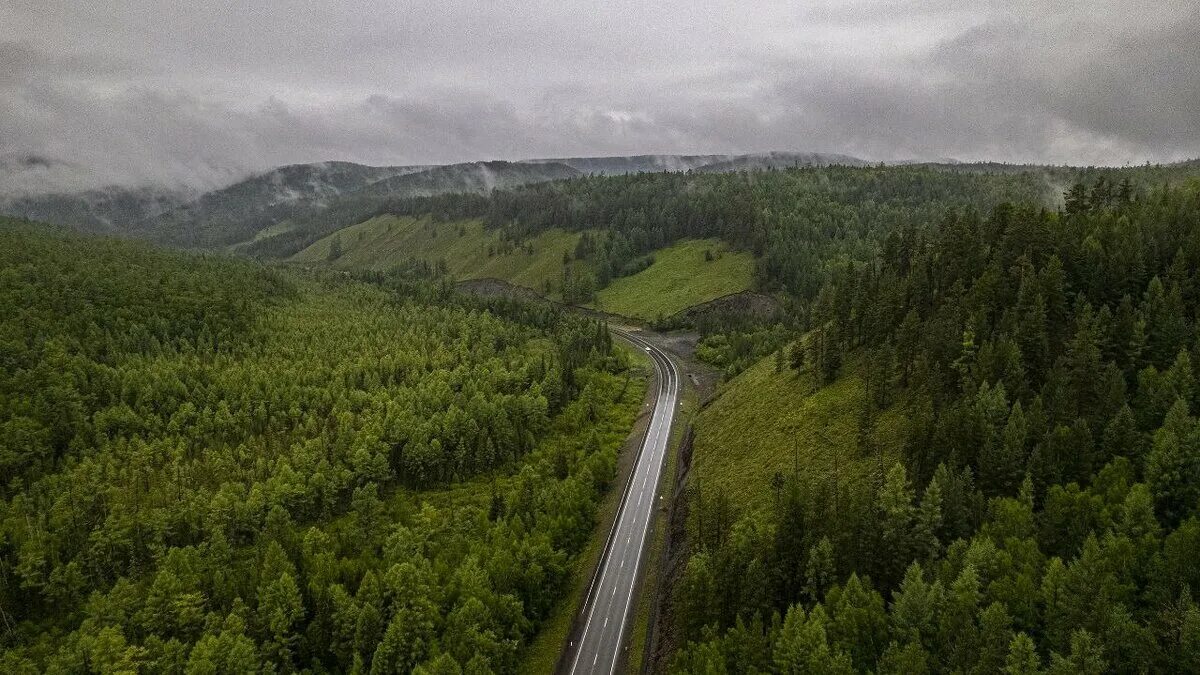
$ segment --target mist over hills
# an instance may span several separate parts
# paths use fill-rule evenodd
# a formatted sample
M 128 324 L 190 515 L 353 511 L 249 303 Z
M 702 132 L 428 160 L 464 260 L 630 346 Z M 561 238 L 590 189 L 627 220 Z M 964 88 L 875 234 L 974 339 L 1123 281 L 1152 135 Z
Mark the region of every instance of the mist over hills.
M 715 172 L 748 171 L 772 169 L 783 169 L 797 167 L 838 165 L 849 166 L 866 166 L 872 163 L 865 160 L 841 154 L 790 152 L 768 152 L 764 153 L 733 156 L 698 167 L 697 170 L 703 172 Z
M 828 153 L 771 151 L 760 153 L 731 154 L 675 155 L 652 154 L 646 155 L 602 157 L 583 157 L 525 160 L 525 163 L 561 163 L 576 169 L 585 174 L 606 175 L 619 175 L 644 172 L 685 171 L 719 172 L 807 166 L 845 165 L 858 166 L 871 164 L 865 160 L 840 154 Z
M 482 192 L 587 175 L 617 175 L 644 172 L 683 171 L 719 172 L 836 164 L 863 165 L 868 162 L 839 154 L 771 152 L 749 154 L 649 155 L 471 162 L 447 165 L 373 166 L 337 161 L 290 165 L 258 173 L 223 187 L 207 191 L 149 186 L 128 187 L 118 186 L 79 192 L 57 191 L 53 180 L 38 184 L 37 173 L 50 167 L 62 168 L 56 160 L 34 157 L 8 157 L 0 166 L 0 213 L 67 226 L 83 231 L 144 238 L 167 244 L 192 248 L 238 247 L 245 252 L 263 248 L 264 239 L 289 249 L 375 214 L 388 199 L 432 195 L 448 192 Z
M 534 164 L 560 163 L 573 168 L 585 174 L 602 175 L 619 175 L 644 172 L 681 171 L 693 170 L 714 163 L 730 159 L 730 155 L 711 154 L 705 155 L 676 155 L 649 154 L 645 155 L 598 157 L 580 157 L 524 160 L 523 163 Z
M 402 166 L 374 167 L 346 162 L 324 162 L 286 166 L 261 173 L 218 189 L 200 193 L 153 187 L 113 187 L 82 192 L 0 195 L 0 213 L 70 227 L 83 231 L 146 238 L 170 245 L 201 248 L 224 247 L 252 243 L 256 238 L 279 236 L 298 230 L 320 233 L 331 227 L 344 226 L 371 215 L 389 198 L 423 196 L 447 192 L 477 192 L 581 175 L 577 170 L 559 163 L 520 164 L 509 162 L 476 162 L 443 166 Z
M 37 182 L 38 174 L 60 170 L 64 164 L 50 158 L 7 156 L 0 158 L 0 214 L 61 225 L 87 232 L 142 238 L 169 245 L 189 248 L 232 249 L 251 255 L 288 255 L 332 232 L 378 214 L 393 199 L 456 192 L 481 193 L 535 183 L 593 175 L 608 176 L 649 172 L 683 172 L 714 173 L 767 170 L 814 166 L 870 166 L 874 162 L 842 154 L 806 152 L 767 152 L 743 154 L 647 155 L 532 159 L 519 161 L 483 161 L 444 165 L 371 166 L 339 161 L 289 165 L 258 173 L 220 188 L 205 191 L 151 186 L 113 187 L 78 192 L 56 191 L 54 181 Z M 1077 168 L 936 160 L 892 163 L 926 165 L 950 171 L 998 173 L 1039 172 L 1052 186 L 1061 186 Z M 1190 160 L 1162 168 L 1194 168 L 1200 161 Z
M 68 226 L 81 232 L 120 235 L 136 232 L 139 224 L 160 216 L 186 203 L 196 195 L 187 192 L 149 187 L 136 188 L 112 188 L 78 192 L 0 197 L 0 213 L 36 221 Z

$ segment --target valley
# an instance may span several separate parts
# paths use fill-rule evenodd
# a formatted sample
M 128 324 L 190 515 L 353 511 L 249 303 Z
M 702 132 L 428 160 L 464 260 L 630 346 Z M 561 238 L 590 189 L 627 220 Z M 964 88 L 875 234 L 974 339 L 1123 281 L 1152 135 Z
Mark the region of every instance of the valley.
M 190 2 L 42 0 L 0 3 L 0 675 L 1200 675 L 1200 11 L 1195 0 L 1060 2 L 580 2 Z
M 341 196 L 358 169 L 334 169 L 285 171 L 236 200 L 200 199 L 214 215 L 179 252 L 151 244 L 25 221 L 5 221 L 0 297 L 7 309 L 0 465 L 10 474 L 0 515 L 0 607 L 10 624 L 0 656 L 5 672 L 292 669 L 389 672 L 543 671 L 764 672 L 801 660 L 818 671 L 950 672 L 975 662 L 1112 663 L 1116 670 L 1187 670 L 1196 608 L 1189 596 L 1197 531 L 1196 372 L 1197 175 L 1195 166 L 992 171 L 961 166 L 819 166 L 622 173 L 661 158 L 582 162 L 597 174 L 552 178 L 558 163 L 532 164 L 485 188 L 480 166 L 456 175 L 466 190 L 404 192 L 396 182 L 429 186 L 429 167 L 388 174 L 369 208 Z M 1095 582 L 1106 594 L 1093 606 L 1062 601 Z M 1050 173 L 1076 182 L 1058 195 L 1045 182 Z

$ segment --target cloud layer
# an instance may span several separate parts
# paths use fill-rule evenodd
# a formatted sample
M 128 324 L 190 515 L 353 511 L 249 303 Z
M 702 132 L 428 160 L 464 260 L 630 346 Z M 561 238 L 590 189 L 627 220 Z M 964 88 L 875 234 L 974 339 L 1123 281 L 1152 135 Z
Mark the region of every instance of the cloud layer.
M 310 3 L 264 0 L 251 7 L 222 0 L 160 3 L 144 0 L 79 3 L 72 0 L 14 0 L 0 9 L 0 191 L 85 187 L 109 183 L 207 186 L 227 182 L 248 172 L 286 163 L 341 159 L 379 164 L 422 164 L 500 158 L 684 152 L 746 152 L 772 149 L 840 152 L 880 160 L 947 157 L 1030 162 L 1120 164 L 1200 156 L 1200 11 L 1191 0 L 1159 0 L 1151 12 L 1139 4 L 1106 0 L 1083 4 L 1061 0 L 892 0 L 738 1 L 589 2 L 578 0 Z

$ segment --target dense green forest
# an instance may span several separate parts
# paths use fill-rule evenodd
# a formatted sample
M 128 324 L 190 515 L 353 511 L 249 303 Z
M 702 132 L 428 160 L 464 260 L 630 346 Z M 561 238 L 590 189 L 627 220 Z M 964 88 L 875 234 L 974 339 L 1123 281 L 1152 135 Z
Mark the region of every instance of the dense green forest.
M 847 263 L 872 264 L 892 253 L 884 248 L 890 235 L 914 224 L 941 225 L 966 212 L 987 213 L 1004 202 L 1056 209 L 1063 203 L 1057 187 L 1102 181 L 1114 191 L 1132 190 L 1134 186 L 1176 185 L 1197 175 L 1196 168 L 1182 165 L 1108 169 L 1057 167 L 1024 167 L 984 164 L 955 166 L 863 167 L 835 166 L 732 173 L 654 173 L 606 177 L 587 177 L 530 185 L 485 195 L 453 194 L 394 200 L 383 209 L 397 215 L 432 216 L 447 222 L 476 217 L 517 245 L 538 233 L 560 228 L 583 232 L 559 283 L 562 298 L 569 303 L 588 303 L 616 279 L 638 273 L 653 263 L 656 253 L 682 239 L 718 238 L 755 256 L 752 290 L 773 295 L 787 310 L 783 323 L 790 331 L 808 325 L 818 293 L 845 270 Z M 771 322 L 745 322 L 736 317 L 709 315 L 699 324 L 668 317 L 662 328 L 698 328 L 704 342 L 700 357 L 731 375 L 778 348 L 785 333 Z
M 476 217 L 515 247 L 557 228 L 580 233 L 564 264 L 563 299 L 587 303 L 599 289 L 648 269 L 656 252 L 685 239 L 715 238 L 754 257 L 753 287 L 779 306 L 762 321 L 705 313 L 696 356 L 733 375 L 762 360 L 831 389 L 851 372 L 866 390 L 858 395 L 855 473 L 781 465 L 770 480 L 768 504 L 742 507 L 722 491 L 687 483 L 684 565 L 670 584 L 663 629 L 677 649 L 661 666 L 679 673 L 1200 672 L 1200 373 L 1200 184 L 1189 167 L 1110 170 L 913 167 L 827 167 L 725 174 L 672 173 L 576 178 L 501 191 L 390 200 L 381 211 L 450 221 Z M 125 242 L 73 237 L 25 223 L 0 223 L 0 610 L 0 672 L 515 672 L 530 638 L 565 594 L 573 563 L 593 530 L 598 500 L 615 473 L 616 451 L 641 403 L 644 380 L 602 324 L 540 304 L 459 297 L 437 266 L 417 261 L 392 271 L 317 272 L 160 251 Z
M 76 237 L 29 224 L 0 222 L 0 468 L 0 672 L 472 672 L 514 672 L 521 650 L 562 595 L 575 557 L 593 530 L 598 497 L 614 476 L 616 454 L 642 401 L 644 379 L 600 324 L 541 305 L 462 298 L 420 266 L 355 281 L 341 274 L 309 275 L 225 259 L 162 252 L 128 242 Z
M 982 212 L 962 209 L 935 221 L 912 220 L 885 233 L 877 257 L 835 264 L 801 322 L 801 335 L 777 361 L 831 383 L 852 359 L 868 385 L 859 414 L 861 460 L 874 468 L 868 481 L 841 481 L 835 469 L 819 475 L 781 468 L 772 481 L 770 507 L 738 513 L 727 495 L 692 487 L 688 525 L 689 560 L 674 590 L 672 619 L 684 645 L 669 664 L 676 673 L 939 672 L 1200 672 L 1200 566 L 1200 388 L 1197 383 L 1200 240 L 1200 182 L 1171 187 L 1099 177 L 1068 189 L 1060 209 L 1019 201 Z M 871 459 L 876 420 L 898 406 L 907 420 L 900 463 Z
M 556 227 L 575 231 L 603 227 L 603 235 L 582 237 L 574 256 L 594 263 L 594 286 L 604 287 L 614 278 L 642 270 L 646 255 L 682 239 L 718 237 L 757 256 L 756 283 L 760 290 L 779 291 L 805 299 L 821 288 L 828 262 L 843 257 L 862 259 L 871 255 L 886 232 L 906 221 L 940 219 L 950 207 L 987 209 L 1006 200 L 1048 200 L 1051 194 L 1043 178 L 1034 174 L 948 172 L 931 168 L 897 168 L 816 167 L 774 171 L 713 174 L 663 173 L 569 179 L 495 192 L 490 196 L 452 195 L 396 200 L 386 208 L 395 214 L 433 215 L 446 220 L 480 216 L 488 227 L 502 228 L 506 237 L 519 241 L 537 232 Z

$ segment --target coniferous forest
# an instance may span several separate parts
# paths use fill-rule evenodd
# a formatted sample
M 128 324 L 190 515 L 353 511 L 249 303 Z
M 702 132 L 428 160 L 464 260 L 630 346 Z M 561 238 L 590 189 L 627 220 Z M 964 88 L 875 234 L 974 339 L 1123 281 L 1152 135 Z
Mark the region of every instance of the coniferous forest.
M 850 367 L 858 368 L 870 389 L 859 415 L 863 452 L 857 473 L 780 471 L 772 485 L 771 507 L 738 514 L 725 494 L 693 492 L 688 533 L 690 556 L 675 591 L 674 620 L 685 645 L 669 664 L 674 672 L 1074 673 L 1200 671 L 1200 612 L 1194 595 L 1200 586 L 1200 389 L 1197 384 L 1200 241 L 1200 186 L 1142 188 L 1100 180 L 1068 189 L 1061 208 L 1004 203 L 983 214 L 959 211 L 940 223 L 899 227 L 883 237 L 879 256 L 862 264 L 846 263 L 820 288 L 802 336 L 790 346 L 788 363 L 829 383 Z M 876 419 L 895 406 L 909 419 L 901 460 L 890 464 L 871 449 Z
M 1200 675 L 1200 0 L 1005 0 L 308 1 L 0 0 L 0 675 Z
M 731 377 L 769 358 L 779 376 L 812 382 L 816 392 L 854 376 L 866 389 L 851 411 L 857 430 L 846 465 L 779 464 L 768 484 L 736 487 L 770 496 L 750 507 L 720 488 L 684 481 L 676 568 L 664 581 L 657 670 L 684 673 L 1025 673 L 1200 672 L 1200 187 L 1190 169 L 1066 170 L 1051 174 L 916 167 L 829 167 L 729 174 L 668 173 L 578 178 L 480 195 L 448 195 L 392 201 L 388 212 L 451 221 L 475 217 L 516 245 L 550 228 L 584 231 L 567 257 L 598 287 L 643 268 L 655 251 L 678 241 L 709 236 L 754 256 L 754 290 L 771 297 L 780 310 L 758 321 L 715 314 L 688 325 L 700 339 L 695 355 Z M 82 237 L 27 223 L 6 222 L 0 230 L 0 358 L 0 672 L 520 672 L 522 655 L 562 599 L 597 524 L 597 505 L 616 475 L 616 453 L 641 404 L 647 379 L 600 322 L 545 303 L 459 295 L 438 264 L 410 260 L 388 272 L 335 273 Z M 779 412 L 802 401 L 770 400 Z
M 167 253 L 136 244 L 68 235 L 9 221 L 0 227 L 0 305 L 4 308 L 0 400 L 0 672 L 156 672 L 513 672 L 520 651 L 563 592 L 570 563 L 590 536 L 599 495 L 615 474 L 615 457 L 645 390 L 603 325 L 544 306 L 463 298 L 419 268 L 362 281 L 267 268 L 230 259 Z
M 659 667 L 686 673 L 822 672 L 1200 672 L 1200 612 L 1193 595 L 1200 582 L 1200 393 L 1195 365 L 1200 357 L 1200 187 L 1190 173 L 1159 168 L 1059 172 L 1063 192 L 1055 194 L 1047 176 L 1028 173 L 837 167 L 707 176 L 676 174 L 584 179 L 530 186 L 487 199 L 447 196 L 397 202 L 395 212 L 481 218 L 516 239 L 545 227 L 604 228 L 604 234 L 583 239 L 577 257 L 597 260 L 597 283 L 606 283 L 642 254 L 683 237 L 717 236 L 756 253 L 756 288 L 786 303 L 782 323 L 750 327 L 718 319 L 705 323 L 697 356 L 733 374 L 773 352 L 779 367 L 830 385 L 849 372 L 864 379 L 868 393 L 857 416 L 859 458 L 837 470 L 781 467 L 769 486 L 743 486 L 771 492 L 770 508 L 739 510 L 730 495 L 688 485 L 685 563 L 669 591 L 665 625 L 678 647 Z M 906 424 L 882 428 L 879 418 L 899 412 Z M 883 451 L 880 433 L 902 449 L 898 458 Z

